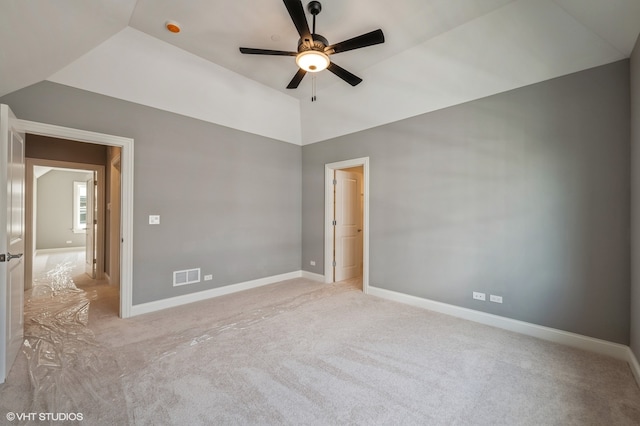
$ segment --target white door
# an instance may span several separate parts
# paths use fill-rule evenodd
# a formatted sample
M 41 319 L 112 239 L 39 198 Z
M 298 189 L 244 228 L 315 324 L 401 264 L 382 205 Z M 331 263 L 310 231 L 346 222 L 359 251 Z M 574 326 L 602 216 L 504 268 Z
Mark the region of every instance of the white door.
M 95 183 L 95 171 L 94 176 L 90 179 L 86 181 L 86 238 L 85 261 L 85 271 L 91 278 L 96 279 L 96 250 L 95 243 L 96 233 L 95 212 L 96 202 L 95 204 L 97 186 Z
M 334 281 L 340 281 L 360 276 L 361 272 L 361 245 L 362 228 L 361 221 L 362 215 L 360 210 L 361 186 L 361 178 L 359 173 L 335 170 L 335 204 L 334 266 Z
M 7 204 L 0 209 L 0 305 L 4 310 L 4 320 L 0 330 L 0 379 L 3 384 L 19 351 L 23 340 L 24 266 L 23 256 L 24 250 L 24 226 L 25 222 L 24 207 L 25 170 L 24 149 L 24 134 L 19 132 L 15 128 L 16 119 L 7 105 L 0 105 L 0 200 Z

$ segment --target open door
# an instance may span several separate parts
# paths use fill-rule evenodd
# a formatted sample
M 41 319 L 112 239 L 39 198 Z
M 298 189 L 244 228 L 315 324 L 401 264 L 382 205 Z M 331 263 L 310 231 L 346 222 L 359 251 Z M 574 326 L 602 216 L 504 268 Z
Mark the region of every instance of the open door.
M 4 311 L 4 317 L 0 327 L 0 382 L 4 383 L 20 349 L 23 338 L 24 266 L 23 258 L 24 248 L 24 228 L 25 222 L 24 205 L 25 171 L 24 144 L 24 134 L 17 131 L 15 127 L 17 120 L 7 105 L 0 105 L 0 198 L 1 202 L 0 215 L 0 305 Z
M 334 281 L 340 281 L 360 276 L 362 272 L 361 254 L 362 240 L 361 185 L 361 178 L 358 173 L 340 170 L 335 170 L 335 233 L 334 242 L 335 246 L 334 271 Z
M 97 187 L 96 174 L 94 171 L 92 178 L 86 181 L 86 197 L 85 201 L 86 215 L 86 240 L 85 263 L 85 271 L 92 279 L 96 279 L 96 262 L 97 258 L 96 253 L 96 232 L 97 224 L 95 211 L 96 207 L 96 197 Z

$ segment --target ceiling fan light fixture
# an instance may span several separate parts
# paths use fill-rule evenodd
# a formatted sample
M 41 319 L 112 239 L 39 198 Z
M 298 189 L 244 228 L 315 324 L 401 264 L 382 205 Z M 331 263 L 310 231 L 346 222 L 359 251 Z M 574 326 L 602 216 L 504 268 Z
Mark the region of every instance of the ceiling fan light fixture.
M 314 50 L 308 50 L 299 53 L 296 57 L 296 62 L 299 67 L 304 70 L 308 72 L 319 72 L 326 69 L 329 66 L 330 62 L 328 55 L 320 51 Z

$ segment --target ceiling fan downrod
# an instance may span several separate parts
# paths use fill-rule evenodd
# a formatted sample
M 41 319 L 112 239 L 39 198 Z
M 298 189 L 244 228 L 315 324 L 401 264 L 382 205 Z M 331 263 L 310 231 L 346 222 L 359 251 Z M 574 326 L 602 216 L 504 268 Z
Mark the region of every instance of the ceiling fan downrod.
M 320 1 L 312 1 L 307 4 L 307 9 L 313 17 L 312 26 L 312 38 L 316 38 L 316 16 L 321 12 L 322 8 Z M 311 92 L 312 90 L 311 102 L 317 101 L 317 84 L 316 75 L 312 75 L 312 79 Z M 327 42 L 325 45 L 329 43 Z
M 318 1 L 313 1 L 309 2 L 307 6 L 307 10 L 311 13 L 313 17 L 312 30 L 312 36 L 316 35 L 316 16 L 321 12 L 322 8 L 321 3 Z

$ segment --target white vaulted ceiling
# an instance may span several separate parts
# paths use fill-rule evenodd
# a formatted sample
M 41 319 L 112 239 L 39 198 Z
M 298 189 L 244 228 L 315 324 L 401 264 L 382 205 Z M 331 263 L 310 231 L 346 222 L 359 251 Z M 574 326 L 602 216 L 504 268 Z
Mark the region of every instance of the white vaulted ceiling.
M 636 0 L 351 0 L 323 0 L 323 10 L 317 18 L 317 31 L 334 43 L 381 27 L 387 40 L 384 44 L 334 55 L 330 59 L 365 80 L 353 88 L 327 71 L 317 74 L 317 102 L 310 103 L 311 79 L 308 74 L 297 90 L 284 89 L 297 70 L 293 57 L 241 55 L 239 46 L 296 51 L 298 35 L 281 0 L 191 0 L 183 3 L 172 0 L 2 0 L 0 8 L 0 96 L 37 82 L 47 80 L 158 108 L 296 144 L 306 144 L 380 125 L 629 57 L 640 30 L 640 1 Z M 179 21 L 183 32 L 174 36 L 163 27 L 167 20 Z

